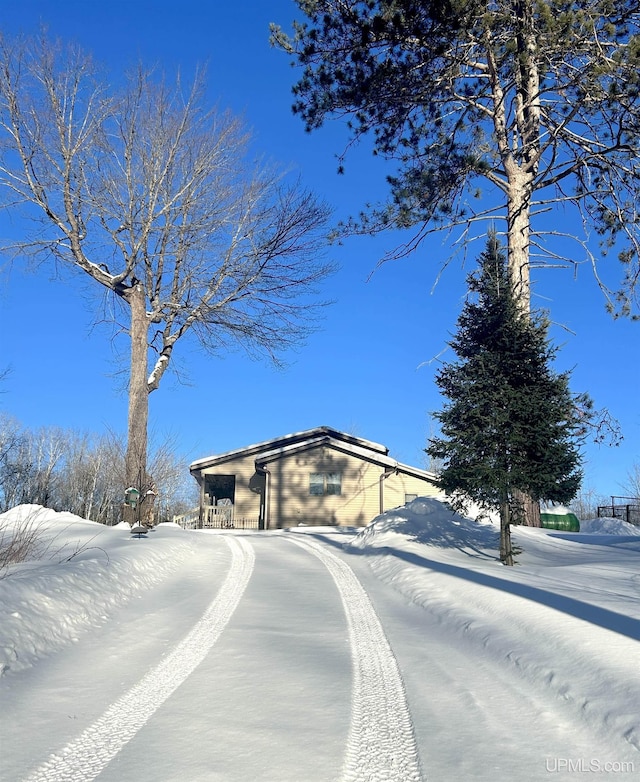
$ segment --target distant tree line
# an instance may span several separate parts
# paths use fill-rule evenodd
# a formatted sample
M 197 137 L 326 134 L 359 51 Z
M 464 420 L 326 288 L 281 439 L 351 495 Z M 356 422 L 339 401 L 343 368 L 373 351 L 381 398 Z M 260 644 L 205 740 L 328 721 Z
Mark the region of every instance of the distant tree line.
M 122 520 L 124 498 L 122 492 L 125 470 L 125 441 L 110 433 L 99 435 L 52 427 L 29 430 L 10 416 L 0 414 L 0 513 L 21 504 L 36 504 L 59 511 L 67 511 L 102 524 L 113 525 Z M 178 456 L 172 442 L 166 442 L 153 449 L 151 465 L 155 489 L 155 520 L 168 520 L 196 504 L 195 485 L 190 476 L 186 462 Z

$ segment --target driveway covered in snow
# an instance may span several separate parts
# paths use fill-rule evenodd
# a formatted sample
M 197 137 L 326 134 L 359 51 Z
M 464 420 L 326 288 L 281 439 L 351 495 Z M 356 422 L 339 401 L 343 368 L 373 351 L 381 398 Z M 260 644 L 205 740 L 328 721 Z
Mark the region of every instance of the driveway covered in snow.
M 549 774 L 578 779 L 588 770 L 615 771 L 615 779 L 633 778 L 638 768 L 637 717 L 616 692 L 605 719 L 598 716 L 599 683 L 580 685 L 586 669 L 576 657 L 576 681 L 570 682 L 565 663 L 536 653 L 538 639 L 499 627 L 530 608 L 532 632 L 558 619 L 558 609 L 532 604 L 529 593 L 495 592 L 504 570 L 492 560 L 489 546 L 482 547 L 482 530 L 473 526 L 466 537 L 467 551 L 443 543 L 441 534 L 417 542 L 425 563 L 418 564 L 415 535 L 387 538 L 385 547 L 371 545 L 372 528 L 366 533 L 313 530 L 272 533 L 201 533 L 165 528 L 137 542 L 121 530 L 105 530 L 101 545 L 89 548 L 53 569 L 26 567 L 0 581 L 2 597 L 13 600 L 16 647 L 0 681 L 0 779 L 36 782 L 108 781 L 315 782 L 419 782 L 423 780 L 549 780 Z M 591 627 L 596 645 L 602 632 L 626 646 L 611 652 L 617 666 L 627 647 L 637 649 L 637 639 Z M 23 599 L 37 578 L 38 590 L 51 603 L 44 613 Z M 75 586 L 88 598 L 74 608 L 85 617 L 69 617 Z M 570 641 L 581 619 L 562 615 Z M 637 680 L 624 683 L 631 705 L 638 692 Z M 69 638 L 53 638 L 56 616 Z M 612 670 L 603 663 L 601 675 L 624 674 L 624 666 Z M 458 577 L 466 556 L 469 579 Z M 421 576 L 428 589 L 416 589 Z M 576 703 L 578 684 L 584 701 Z

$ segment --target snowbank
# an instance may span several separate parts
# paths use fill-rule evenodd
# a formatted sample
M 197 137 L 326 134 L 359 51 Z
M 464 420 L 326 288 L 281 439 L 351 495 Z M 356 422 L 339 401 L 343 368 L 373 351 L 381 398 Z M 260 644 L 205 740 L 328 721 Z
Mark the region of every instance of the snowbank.
M 60 513 L 33 505 L 22 505 L 0 516 L 0 538 L 36 532 L 37 542 L 28 561 L 8 566 L 0 578 L 0 674 L 29 667 L 39 658 L 71 643 L 87 628 L 102 624 L 116 607 L 125 603 L 141 591 L 148 590 L 178 566 L 193 550 L 194 540 L 171 525 L 161 525 L 149 534 L 150 541 L 131 536 L 129 525 L 109 527 L 79 518 L 70 513 Z
M 443 501 L 428 497 L 420 497 L 404 506 L 386 512 L 374 518 L 368 526 L 362 529 L 350 545 L 356 548 L 378 548 L 388 545 L 396 536 L 438 548 L 478 553 L 481 549 L 487 554 L 498 545 L 499 526 L 496 521 L 477 521 L 457 514 Z M 580 533 L 566 533 L 567 535 L 640 536 L 640 527 L 614 518 L 597 518 L 580 521 Z M 558 531 L 536 529 L 513 526 L 511 531 L 515 537 L 530 534 L 540 534 L 559 535 Z M 572 511 L 562 506 L 545 509 L 545 513 L 562 515 Z
M 640 536 L 640 526 L 633 525 L 620 519 L 612 518 L 595 518 L 587 520 L 581 522 L 581 532 L 585 534 L 611 535 L 630 536 Z
M 476 655 L 530 683 L 571 713 L 572 718 L 583 719 L 608 742 L 623 736 L 633 750 L 640 751 L 640 724 L 637 717 L 640 688 L 637 673 L 638 642 L 640 638 L 640 607 L 637 590 L 640 559 L 640 530 L 616 519 L 585 520 L 579 533 L 524 527 L 512 527 L 513 542 L 521 549 L 515 567 L 503 567 L 498 560 L 498 526 L 462 518 L 436 500 L 423 498 L 378 516 L 350 544 L 367 552 L 370 567 L 378 577 L 435 617 L 451 636 L 451 644 L 470 645 Z

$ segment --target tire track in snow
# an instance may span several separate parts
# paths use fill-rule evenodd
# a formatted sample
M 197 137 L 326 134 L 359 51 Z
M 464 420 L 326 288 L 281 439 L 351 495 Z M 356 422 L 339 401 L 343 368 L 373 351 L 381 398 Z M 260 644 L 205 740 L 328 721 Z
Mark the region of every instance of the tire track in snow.
M 350 567 L 335 555 L 319 545 L 309 541 L 291 540 L 317 556 L 328 569 L 340 593 L 347 620 L 353 665 L 352 716 L 341 782 L 422 782 L 418 753 L 403 682 L 396 660 L 377 615 L 364 589 Z
M 24 782 L 89 782 L 97 777 L 108 764 L 135 735 L 170 696 L 202 662 L 218 639 L 234 612 L 244 592 L 254 567 L 255 557 L 251 545 L 242 538 L 224 537 L 233 554 L 230 569 L 218 593 L 201 618 L 183 640 L 133 687 L 109 707 L 99 719 L 60 751 L 54 754 L 27 778 Z

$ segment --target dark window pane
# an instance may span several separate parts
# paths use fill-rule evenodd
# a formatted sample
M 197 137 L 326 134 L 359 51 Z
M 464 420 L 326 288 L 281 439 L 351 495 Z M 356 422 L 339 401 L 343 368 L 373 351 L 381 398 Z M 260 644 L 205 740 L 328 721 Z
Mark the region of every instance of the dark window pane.
M 326 478 L 326 495 L 341 495 L 341 473 L 327 473 Z
M 309 494 L 311 495 L 320 496 L 324 494 L 324 475 L 321 473 L 310 473 Z

